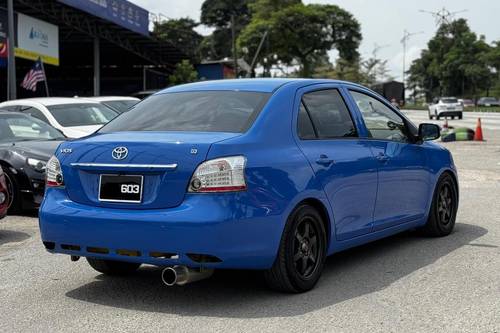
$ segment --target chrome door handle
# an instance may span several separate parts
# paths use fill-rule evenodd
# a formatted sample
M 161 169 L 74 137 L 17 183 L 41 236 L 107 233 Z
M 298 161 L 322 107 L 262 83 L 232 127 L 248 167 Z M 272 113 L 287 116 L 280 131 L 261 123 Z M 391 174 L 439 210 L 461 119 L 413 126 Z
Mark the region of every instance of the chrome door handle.
M 388 155 L 387 157 L 387 155 L 383 153 L 379 153 L 377 156 L 377 159 L 381 162 L 386 162 L 390 159 Z
M 327 157 L 329 156 L 322 154 L 316 161 L 317 164 L 325 166 L 328 166 L 334 163 L 334 160 Z

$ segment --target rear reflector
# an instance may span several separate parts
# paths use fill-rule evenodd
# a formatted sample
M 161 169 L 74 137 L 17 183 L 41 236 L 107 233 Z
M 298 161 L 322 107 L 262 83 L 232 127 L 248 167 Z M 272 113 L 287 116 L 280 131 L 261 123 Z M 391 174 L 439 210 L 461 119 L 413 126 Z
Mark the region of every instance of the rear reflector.
M 109 254 L 109 249 L 105 248 L 91 247 L 87 247 L 87 252 L 91 253 L 102 254 Z

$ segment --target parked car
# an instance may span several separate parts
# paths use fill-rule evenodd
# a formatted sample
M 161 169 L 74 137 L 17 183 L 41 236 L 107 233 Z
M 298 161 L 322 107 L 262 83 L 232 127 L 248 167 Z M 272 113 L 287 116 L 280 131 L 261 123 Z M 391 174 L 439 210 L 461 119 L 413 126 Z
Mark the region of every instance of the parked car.
M 1 166 L 0 167 L 0 219 L 4 218 L 7 214 L 8 206 L 9 201 L 10 201 L 5 178 L 3 170 Z
M 458 99 L 458 102 L 461 103 L 464 108 L 467 107 L 474 107 L 475 105 L 474 101 L 470 99 Z
M 456 116 L 460 119 L 464 118 L 463 117 L 463 105 L 459 102 L 457 98 L 453 97 L 443 97 L 439 98 L 433 99 L 433 103 L 429 105 L 428 114 L 430 119 L 436 118 L 438 120 L 442 117 L 450 117 L 454 120 Z
M 102 96 L 100 97 L 86 97 L 85 99 L 94 101 L 99 102 L 121 114 L 122 113 L 127 111 L 135 105 L 141 100 L 135 97 L 117 96 Z
M 9 195 L 7 206 L 10 212 L 16 212 L 25 209 L 33 209 L 39 206 L 43 197 L 45 186 L 45 172 L 47 161 L 55 152 L 57 147 L 65 137 L 60 132 L 44 122 L 22 113 L 0 111 L 0 165 L 3 169 L 6 183 L 6 188 Z
M 265 279 L 272 288 L 288 292 L 303 292 L 312 289 L 320 277 L 327 255 L 410 229 L 419 228 L 431 236 L 446 236 L 453 230 L 458 204 L 458 186 L 456 170 L 450 151 L 431 140 L 439 138 L 439 126 L 432 124 L 421 124 L 418 128 L 383 97 L 362 86 L 346 82 L 329 80 L 267 79 L 242 79 L 203 82 L 172 87 L 152 96 L 87 138 L 64 142 L 47 164 L 47 191 L 40 210 L 41 239 L 48 252 L 71 255 L 75 260 L 83 255 L 94 269 L 105 274 L 125 274 L 134 272 L 143 263 L 165 267 L 161 276 L 166 285 L 180 285 L 207 277 L 217 268 L 264 270 Z
M 135 93 L 132 94 L 132 96 L 137 98 L 141 99 L 141 100 L 146 98 L 161 90 L 155 89 L 150 89 L 152 90 L 147 90 L 139 91 Z
M 47 123 L 59 130 L 66 136 L 70 138 L 79 138 L 91 134 L 118 115 L 117 112 L 97 102 L 72 98 L 41 98 L 21 99 L 0 103 L 0 110 L 19 112 L 30 115 Z
M 497 99 L 493 97 L 481 97 L 477 102 L 477 106 L 484 107 L 496 107 L 500 106 L 500 101 Z

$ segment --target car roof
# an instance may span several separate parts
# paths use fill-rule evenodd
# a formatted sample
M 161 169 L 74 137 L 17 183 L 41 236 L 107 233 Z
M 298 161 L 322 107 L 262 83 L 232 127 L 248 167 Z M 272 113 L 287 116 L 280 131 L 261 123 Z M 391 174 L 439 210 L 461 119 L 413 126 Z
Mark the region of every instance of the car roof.
M 332 83 L 356 85 L 356 84 L 344 81 L 324 79 L 306 79 L 274 78 L 260 78 L 256 79 L 231 79 L 207 81 L 185 84 L 172 87 L 159 91 L 158 94 L 177 92 L 200 91 L 211 91 L 224 90 L 231 91 L 229 90 L 260 92 L 270 93 L 273 92 L 284 85 L 292 83 L 302 83 L 305 85 L 320 83 Z
M 97 97 L 81 97 L 82 99 L 100 102 L 113 101 L 122 101 L 126 100 L 133 101 L 139 101 L 141 100 L 135 97 L 125 96 L 99 96 Z
M 97 104 L 99 103 L 95 101 L 85 100 L 77 98 L 63 97 L 44 97 L 40 98 L 32 98 L 12 100 L 7 102 L 2 103 L 2 105 L 18 105 L 24 102 L 33 103 L 37 103 L 46 106 L 69 104 L 95 103 Z

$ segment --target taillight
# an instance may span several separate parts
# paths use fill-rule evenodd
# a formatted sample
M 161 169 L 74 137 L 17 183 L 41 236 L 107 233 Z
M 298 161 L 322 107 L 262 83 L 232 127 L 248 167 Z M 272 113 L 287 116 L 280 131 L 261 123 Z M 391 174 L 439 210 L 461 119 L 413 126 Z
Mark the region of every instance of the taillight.
M 64 185 L 62 172 L 59 160 L 54 156 L 52 156 L 47 163 L 46 168 L 46 186 L 49 187 L 59 187 Z
M 245 156 L 234 156 L 210 160 L 203 163 L 196 169 L 191 179 L 188 191 L 191 192 L 201 193 L 206 192 L 222 192 L 243 191 L 247 188 L 244 175 L 246 160 Z

